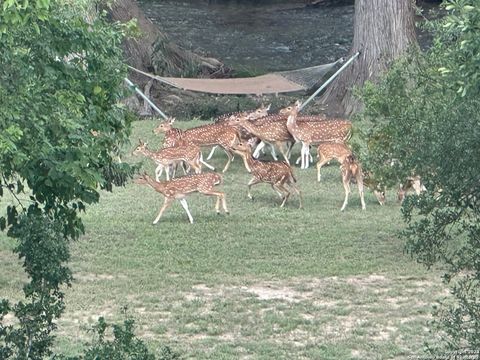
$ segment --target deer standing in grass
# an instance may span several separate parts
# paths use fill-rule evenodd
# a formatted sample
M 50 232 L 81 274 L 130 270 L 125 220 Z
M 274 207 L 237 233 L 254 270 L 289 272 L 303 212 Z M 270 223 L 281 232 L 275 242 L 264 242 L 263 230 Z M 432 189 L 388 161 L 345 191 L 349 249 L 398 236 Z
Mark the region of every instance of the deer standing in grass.
M 175 166 L 181 162 L 187 163 L 197 174 L 201 172 L 201 156 L 200 147 L 191 145 L 186 146 L 184 145 L 164 148 L 157 151 L 153 151 L 148 148 L 146 143 L 139 140 L 139 145 L 134 149 L 133 154 L 138 155 L 140 154 L 153 160 L 157 165 L 155 172 L 156 181 L 159 181 L 164 168 L 166 169 L 166 176 L 167 180 L 170 180 L 170 168 Z
M 363 181 L 363 174 L 362 169 L 360 164 L 353 154 L 349 154 L 343 161 L 340 167 L 342 174 L 342 182 L 344 187 L 345 193 L 345 197 L 344 202 L 341 208 L 341 212 L 345 209 L 348 203 L 348 198 L 350 191 L 350 182 L 353 177 L 356 181 L 361 201 L 362 210 L 366 209 L 364 198 Z
M 318 145 L 317 152 L 319 159 L 317 163 L 317 179 L 319 183 L 321 180 L 321 175 L 320 170 L 322 166 L 329 162 L 333 160 L 337 160 L 341 164 L 343 164 L 348 156 L 353 156 L 351 149 L 346 145 L 342 143 L 323 142 Z M 377 182 L 375 182 L 371 176 L 366 176 L 362 173 L 363 186 L 371 189 L 380 205 L 384 205 L 386 200 L 385 193 L 385 189 L 380 186 Z
M 164 203 L 152 224 L 157 224 L 164 212 L 172 203 L 177 198 L 187 213 L 190 223 L 193 223 L 193 218 L 189 210 L 185 197 L 191 193 L 198 192 L 208 196 L 216 196 L 217 198 L 215 209 L 218 215 L 220 212 L 220 202 L 226 214 L 229 214 L 226 204 L 225 195 L 223 192 L 213 190 L 215 186 L 223 182 L 222 176 L 216 173 L 203 173 L 201 174 L 189 175 L 173 179 L 169 181 L 156 181 L 145 173 L 134 181 L 138 184 L 145 184 L 151 187 L 156 191 L 164 195 Z
M 247 111 L 239 112 L 224 114 L 216 118 L 214 121 L 217 124 L 221 124 L 228 125 L 230 120 L 234 118 L 241 117 L 246 117 L 251 120 L 256 120 L 267 116 L 270 108 L 270 103 L 267 107 L 262 104 L 262 106 L 252 111 Z M 241 141 L 248 141 L 252 138 L 252 134 L 249 133 L 242 128 L 234 126 L 239 132 Z M 218 146 L 217 145 L 212 148 L 210 153 L 207 158 L 207 161 L 211 159 L 215 151 Z
M 294 139 L 284 124 L 277 121 L 263 121 L 256 124 L 252 122 L 246 117 L 234 117 L 228 121 L 228 124 L 235 126 L 239 126 L 243 128 L 253 135 L 255 136 L 265 143 L 270 144 L 273 149 L 273 144 L 278 147 L 286 162 L 289 164 L 289 155 Z M 272 157 L 277 160 L 275 153 L 272 151 Z
M 173 127 L 174 118 L 159 124 L 153 131 L 156 134 L 165 133 L 164 145 L 176 145 L 180 139 L 189 145 L 192 144 L 201 147 L 220 145 L 224 150 L 228 157 L 228 160 L 222 172 L 226 172 L 233 158 L 231 151 L 232 146 L 240 141 L 238 131 L 230 126 L 219 124 L 209 124 L 185 130 L 174 128 Z M 204 161 L 203 164 L 207 165 Z
M 291 133 L 295 140 L 302 143 L 301 158 L 301 168 L 304 169 L 308 168 L 310 155 L 309 149 L 310 145 L 315 145 L 321 142 L 335 142 L 344 143 L 351 135 L 352 125 L 350 121 L 337 119 L 333 120 L 313 121 L 307 121 L 301 122 L 297 121 L 298 113 L 302 102 L 298 101 L 294 105 L 280 110 L 280 115 L 287 115 L 287 127 L 289 132 Z
M 299 208 L 303 208 L 301 191 L 295 186 L 296 180 L 289 164 L 285 162 L 265 162 L 257 160 L 252 157 L 252 149 L 247 143 L 240 143 L 233 146 L 233 151 L 241 156 L 244 161 L 245 166 L 247 170 L 253 177 L 248 184 L 248 197 L 253 200 L 253 197 L 250 191 L 252 186 L 259 183 L 269 183 L 276 192 L 281 196 L 282 200 L 280 207 L 284 207 L 291 193 L 289 189 L 285 186 L 288 185 L 299 197 Z

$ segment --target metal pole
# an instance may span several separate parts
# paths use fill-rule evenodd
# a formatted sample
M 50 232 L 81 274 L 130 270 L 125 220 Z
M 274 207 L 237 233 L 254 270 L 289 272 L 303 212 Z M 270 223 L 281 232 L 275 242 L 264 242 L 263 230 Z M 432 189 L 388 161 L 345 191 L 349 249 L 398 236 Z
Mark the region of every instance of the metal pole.
M 355 54 L 340 68 L 318 89 L 300 106 L 299 111 L 300 111 L 314 98 L 329 84 L 357 57 L 360 53 L 358 52 Z
M 165 119 L 169 118 L 145 95 L 137 88 L 135 84 L 131 82 L 128 78 L 124 78 L 125 82 L 135 90 L 141 97 L 147 101 L 150 105 L 155 110 Z

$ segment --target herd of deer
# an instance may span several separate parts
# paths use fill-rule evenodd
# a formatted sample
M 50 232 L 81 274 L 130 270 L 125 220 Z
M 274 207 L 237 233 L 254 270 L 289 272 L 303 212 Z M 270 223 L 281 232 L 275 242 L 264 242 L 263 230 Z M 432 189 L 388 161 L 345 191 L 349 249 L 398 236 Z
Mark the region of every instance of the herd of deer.
M 202 157 L 202 148 L 214 147 L 207 160 L 211 158 L 215 147 L 220 146 L 227 154 L 228 160 L 222 172 L 226 172 L 235 154 L 242 158 L 246 169 L 253 177 L 248 184 L 248 198 L 253 199 L 250 191 L 252 186 L 259 183 L 269 183 L 282 199 L 281 208 L 285 205 L 292 191 L 298 195 L 300 207 L 302 207 L 302 195 L 296 184 L 296 179 L 290 165 L 290 155 L 294 142 L 302 143 L 300 160 L 302 169 L 306 169 L 311 159 L 310 146 L 317 145 L 317 181 L 321 180 L 321 167 L 332 160 L 337 160 L 340 164 L 345 196 L 341 211 L 347 206 L 350 189 L 349 185 L 352 179 L 356 181 L 360 195 L 362 210 L 366 208 L 364 198 L 364 186 L 371 188 L 382 206 L 385 202 L 385 191 L 377 184 L 364 176 L 361 165 L 345 142 L 351 137 L 352 122 L 341 119 L 326 119 L 320 115 L 298 115 L 301 104 L 298 100 L 294 105 L 281 109 L 278 114 L 268 114 L 269 107 L 262 107 L 253 111 L 224 115 L 220 117 L 213 123 L 184 130 L 173 127 L 174 119 L 170 119 L 161 123 L 152 131 L 156 134 L 165 134 L 162 149 L 155 151 L 148 149 L 147 144 L 141 141 L 134 151 L 133 155 L 142 155 L 153 160 L 157 166 L 154 179 L 145 173 L 136 179 L 136 183 L 149 185 L 164 196 L 164 203 L 153 223 L 157 223 L 166 209 L 177 198 L 185 210 L 191 223 L 194 223 L 185 198 L 189 194 L 195 192 L 217 197 L 215 209 L 220 214 L 220 202 L 224 211 L 228 214 L 224 193 L 213 188 L 222 182 L 222 176 L 216 172 L 201 173 L 202 165 L 214 170 Z M 418 193 L 422 190 L 419 177 L 412 177 L 407 180 L 406 185 L 400 187 L 399 199 L 403 200 L 405 193 L 412 190 Z M 268 144 L 271 148 L 271 154 L 275 161 L 261 161 L 256 159 L 260 151 Z M 182 165 L 185 175 L 181 177 L 174 177 L 178 165 Z M 277 161 L 275 147 L 282 155 L 285 161 Z M 166 173 L 166 181 L 159 181 L 164 169 Z M 196 174 L 187 174 L 188 170 L 193 170 Z

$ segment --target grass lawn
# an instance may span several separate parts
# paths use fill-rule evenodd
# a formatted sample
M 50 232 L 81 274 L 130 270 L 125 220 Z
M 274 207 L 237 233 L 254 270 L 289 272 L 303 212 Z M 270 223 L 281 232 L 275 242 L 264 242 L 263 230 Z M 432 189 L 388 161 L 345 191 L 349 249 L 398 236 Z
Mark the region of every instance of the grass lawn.
M 176 201 L 156 226 L 151 225 L 163 201 L 163 197 L 148 187 L 131 183 L 110 193 L 103 193 L 99 204 L 89 207 L 84 217 L 87 234 L 72 245 L 72 267 L 75 278 L 73 287 L 66 290 L 66 312 L 59 322 L 57 348 L 74 355 L 91 336 L 87 331 L 100 315 L 111 321 L 123 321 L 122 306 L 136 319 L 137 333 L 153 350 L 168 344 L 185 359 L 401 359 L 421 354 L 425 341 L 435 341 L 429 330 L 432 306 L 448 294 L 437 272 L 424 269 L 403 252 L 403 242 L 397 235 L 404 225 L 394 193 L 389 193 L 387 206 L 379 206 L 372 192 L 366 191 L 367 210 L 362 212 L 356 187 L 352 187 L 350 202 L 345 212 L 339 212 L 343 199 L 343 190 L 338 165 L 322 168 L 322 182 L 317 184 L 315 166 L 306 170 L 294 169 L 304 196 L 304 210 L 298 210 L 298 199 L 293 195 L 284 209 L 279 207 L 280 199 L 267 184 L 253 186 L 254 202 L 247 199 L 245 183 L 251 178 L 237 155 L 220 188 L 225 192 L 230 215 L 216 215 L 214 208 L 215 199 L 196 194 L 187 199 L 195 223 L 191 226 L 183 209 Z M 0 297 L 17 298 L 25 277 L 12 250 L 13 242 L 2 235 L 0 239 Z M 146 140 L 153 149 L 161 140 L 152 133 L 154 121 L 143 121 L 135 123 L 131 149 L 139 139 Z M 221 170 L 227 158 L 220 150 L 211 163 Z M 146 159 L 145 168 L 152 175 L 154 166 Z M 140 161 L 128 154 L 126 161 Z M 185 127 L 194 123 L 181 123 Z

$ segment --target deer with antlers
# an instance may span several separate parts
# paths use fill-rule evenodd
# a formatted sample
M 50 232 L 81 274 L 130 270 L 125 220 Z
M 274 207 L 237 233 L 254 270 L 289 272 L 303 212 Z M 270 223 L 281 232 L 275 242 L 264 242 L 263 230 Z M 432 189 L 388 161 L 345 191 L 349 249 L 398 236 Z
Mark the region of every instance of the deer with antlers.
M 169 169 L 182 162 L 184 162 L 190 166 L 197 174 L 201 172 L 201 154 L 199 146 L 189 145 L 183 145 L 172 147 L 163 148 L 158 151 L 153 151 L 148 148 L 146 142 L 139 141 L 139 145 L 133 150 L 133 155 L 140 155 L 140 154 L 153 160 L 157 165 L 155 172 L 156 181 L 159 181 L 163 170 L 166 169 L 166 176 L 167 180 L 170 180 L 170 173 Z
M 248 197 L 253 200 L 253 197 L 250 190 L 252 186 L 261 183 L 269 183 L 272 187 L 282 198 L 282 202 L 280 207 L 284 207 L 291 193 L 286 185 L 290 187 L 299 197 L 299 208 L 303 208 L 301 191 L 295 186 L 296 180 L 289 164 L 285 162 L 265 162 L 257 160 L 252 157 L 252 149 L 247 143 L 240 143 L 233 146 L 233 151 L 241 156 L 247 170 L 253 177 L 248 184 Z
M 314 121 L 307 121 L 301 122 L 297 121 L 298 113 L 302 104 L 299 100 L 294 105 L 280 110 L 280 115 L 287 115 L 287 128 L 294 138 L 297 141 L 302 143 L 301 157 L 301 168 L 304 169 L 308 168 L 310 155 L 309 150 L 310 145 L 315 145 L 321 142 L 335 142 L 344 143 L 351 135 L 352 123 L 347 120 L 336 119 L 332 120 Z
M 333 160 L 337 160 L 341 164 L 343 164 L 348 156 L 353 156 L 351 149 L 346 145 L 342 143 L 323 142 L 318 145 L 317 152 L 319 159 L 317 163 L 317 180 L 321 182 L 321 175 L 320 170 L 323 165 Z M 371 189 L 380 205 L 384 205 L 386 200 L 385 191 L 373 178 L 372 176 L 366 176 L 362 172 L 362 178 L 363 186 Z M 355 160 L 359 165 L 358 160 Z
M 236 129 L 226 125 L 220 124 L 208 124 L 185 130 L 173 128 L 174 118 L 172 118 L 159 124 L 153 131 L 156 134 L 165 133 L 164 145 L 167 144 L 171 146 L 177 144 L 180 139 L 189 145 L 193 144 L 197 146 L 202 147 L 217 145 L 221 146 L 229 158 L 222 172 L 226 172 L 233 158 L 231 151 L 231 147 L 238 142 L 240 137 Z
M 152 224 L 157 224 L 164 212 L 172 203 L 177 198 L 187 213 L 190 223 L 193 223 L 193 218 L 190 212 L 185 198 L 188 194 L 196 192 L 209 196 L 216 196 L 217 198 L 215 209 L 218 215 L 220 212 L 220 202 L 226 214 L 229 214 L 226 204 L 225 193 L 214 190 L 214 186 L 221 184 L 223 181 L 222 176 L 216 173 L 203 173 L 201 174 L 189 175 L 173 179 L 169 181 L 156 181 L 146 174 L 141 175 L 134 181 L 138 184 L 146 184 L 164 196 L 164 203 Z

